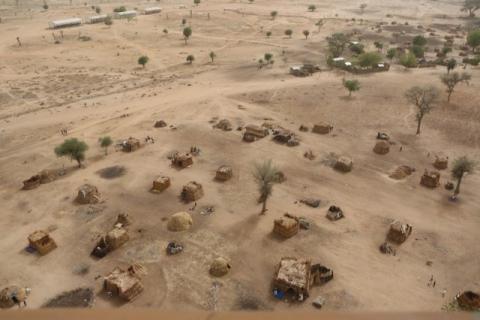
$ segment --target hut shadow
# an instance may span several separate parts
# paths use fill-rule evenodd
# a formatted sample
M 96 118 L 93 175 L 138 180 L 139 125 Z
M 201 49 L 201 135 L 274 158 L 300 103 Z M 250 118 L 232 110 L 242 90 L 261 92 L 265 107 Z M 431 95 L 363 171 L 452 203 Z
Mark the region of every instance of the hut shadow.
M 110 295 L 106 292 L 102 288 L 100 292 L 97 293 L 97 298 L 107 303 L 112 307 L 121 307 L 127 304 L 128 302 L 129 301 L 125 301 L 120 298 L 116 296 L 112 296 Z
M 266 239 L 280 243 L 284 243 L 286 241 L 290 239 L 291 238 L 286 238 L 281 236 L 277 234 L 272 231 L 266 235 Z

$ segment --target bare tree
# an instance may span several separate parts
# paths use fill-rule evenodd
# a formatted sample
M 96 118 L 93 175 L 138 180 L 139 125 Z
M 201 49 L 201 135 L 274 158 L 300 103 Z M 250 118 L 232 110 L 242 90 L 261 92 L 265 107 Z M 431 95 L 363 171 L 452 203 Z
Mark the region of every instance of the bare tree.
M 416 135 L 420 134 L 422 121 L 426 114 L 430 113 L 438 99 L 439 93 L 437 88 L 431 86 L 423 87 L 415 86 L 406 91 L 405 96 L 408 102 L 415 105 L 417 108 L 416 118 L 417 122 L 417 128 Z
M 257 183 L 259 189 L 260 197 L 258 201 L 262 204 L 262 209 L 261 214 L 263 214 L 267 211 L 266 207 L 268 198 L 271 196 L 273 190 L 273 186 L 278 180 L 279 170 L 272 164 L 272 160 L 268 160 L 260 164 L 255 164 L 255 169 L 253 173 L 254 178 Z
M 456 85 L 462 82 L 467 82 L 471 79 L 471 75 L 467 73 L 464 73 L 460 74 L 456 72 L 452 72 L 454 73 L 446 74 L 442 75 L 440 78 L 442 82 L 446 87 L 446 89 L 448 96 L 447 100 L 450 102 L 450 98 L 455 89 Z

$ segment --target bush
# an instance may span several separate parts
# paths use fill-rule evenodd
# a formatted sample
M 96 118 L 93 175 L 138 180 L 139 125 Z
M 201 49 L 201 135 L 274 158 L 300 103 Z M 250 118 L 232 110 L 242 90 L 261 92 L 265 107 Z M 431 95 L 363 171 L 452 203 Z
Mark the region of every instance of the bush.
M 145 66 L 148 62 L 149 61 L 149 57 L 147 56 L 142 56 L 138 58 L 138 64 L 142 65 L 143 68 L 145 68 Z
M 478 29 L 470 32 L 467 37 L 467 41 L 468 45 L 472 47 L 475 53 L 476 48 L 479 46 L 480 46 L 480 29 Z
M 104 25 L 111 26 L 113 23 L 113 21 L 111 17 L 109 16 L 107 16 L 104 22 L 106 24 Z
M 376 52 L 368 52 L 360 55 L 357 59 L 357 63 L 362 67 L 372 67 L 377 65 L 381 62 L 382 58 L 380 54 Z
M 421 47 L 426 45 L 427 43 L 427 42 L 426 38 L 420 35 L 418 35 L 413 38 L 412 42 L 414 46 L 419 46 Z
M 411 51 L 415 56 L 415 57 L 419 58 L 423 58 L 425 52 L 424 47 L 415 45 L 413 47 L 412 45 Z
M 417 66 L 417 60 L 415 55 L 414 54 L 410 52 L 411 53 L 407 53 L 401 56 L 399 61 L 401 65 L 407 68 L 413 68 Z
M 113 12 L 118 13 L 127 11 L 127 10 L 125 6 L 119 6 L 121 7 L 117 7 L 113 9 Z
M 361 43 L 357 43 L 355 44 L 351 44 L 349 47 L 349 49 L 353 52 L 357 54 L 361 54 L 364 53 L 364 45 L 360 44 Z
M 397 49 L 395 48 L 390 48 L 387 52 L 386 56 L 387 56 L 388 59 L 392 60 L 397 54 Z

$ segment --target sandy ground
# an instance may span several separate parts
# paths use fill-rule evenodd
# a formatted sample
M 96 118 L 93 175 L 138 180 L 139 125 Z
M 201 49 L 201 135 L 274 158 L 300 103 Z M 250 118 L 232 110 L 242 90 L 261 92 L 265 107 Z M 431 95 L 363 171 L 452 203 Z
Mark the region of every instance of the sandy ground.
M 307 2 L 292 0 L 256 0 L 253 5 L 245 1 L 205 0 L 190 13 L 191 1 L 161 1 L 162 14 L 139 17 L 129 22 L 115 20 L 111 28 L 101 24 L 65 29 L 62 42 L 55 45 L 47 22 L 55 18 L 93 15 L 89 4 L 74 0 L 72 5 L 52 2 L 46 12 L 32 1 L 13 6 L 14 1 L 0 1 L 0 196 L 1 201 L 0 286 L 15 284 L 32 287 L 29 308 L 37 308 L 61 292 L 87 286 L 99 291 L 95 307 L 121 306 L 101 294 L 102 277 L 116 266 L 126 267 L 133 262 L 143 263 L 149 272 L 144 279 L 145 291 L 128 306 L 189 310 L 312 309 L 310 302 L 319 294 L 327 298 L 325 310 L 438 311 L 462 289 L 480 290 L 480 219 L 480 174 L 465 177 L 460 200 L 451 204 L 443 187 L 432 190 L 418 185 L 424 169 L 432 169 L 434 154 L 442 153 L 452 158 L 465 155 L 480 161 L 480 71 L 475 68 L 466 68 L 474 77 L 469 85 L 459 85 L 449 105 L 443 93 L 439 106 L 426 117 L 422 134 L 416 137 L 414 111 L 402 95 L 412 85 L 434 84 L 440 88 L 439 76 L 445 68 L 405 70 L 396 64 L 386 73 L 356 76 L 363 88 L 349 100 L 340 80 L 351 75 L 336 71 L 324 71 L 303 79 L 288 75 L 289 65 L 305 62 L 319 63 L 325 68 L 325 37 L 334 32 L 358 29 L 372 48 L 374 39 L 391 39 L 391 32 L 375 33 L 369 28 L 379 21 L 434 26 L 439 35 L 428 40 L 441 45 L 447 28 L 466 23 L 460 15 L 458 1 L 365 1 L 369 7 L 361 15 L 356 1 L 309 1 L 317 5 L 317 12 L 306 12 Z M 313 287 L 310 300 L 300 305 L 276 301 L 269 292 L 274 268 L 282 256 L 308 257 L 334 269 L 335 279 L 322 287 Z M 75 167 L 75 163 L 56 157 L 52 149 L 64 140 L 59 129 L 68 128 L 69 137 L 77 137 L 90 144 L 84 169 L 73 169 L 63 178 L 30 191 L 20 190 L 25 179 L 45 168 Z M 213 117 L 229 119 L 236 126 L 265 123 L 265 119 L 297 132 L 301 140 L 300 146 L 292 148 L 276 144 L 268 137 L 250 144 L 241 141 L 241 131 L 224 132 L 211 127 Z M 284 172 L 288 180 L 274 187 L 267 214 L 259 217 L 258 192 L 251 174 L 254 162 L 270 159 Z M 134 221 L 128 230 L 132 240 L 100 261 L 88 256 L 99 236 L 111 228 L 119 212 L 127 212 Z M 194 223 L 192 230 L 180 234 L 167 231 L 164 218 L 193 206 L 178 200 L 182 186 L 192 179 L 203 184 L 205 195 L 192 212 Z M 314 226 L 283 242 L 271 235 L 274 220 L 286 212 L 310 218 Z M 377 248 L 384 240 L 390 222 L 397 219 L 410 223 L 414 229 L 412 236 L 397 250 L 397 256 L 382 255 Z M 119 141 L 130 136 L 141 138 L 152 136 L 156 141 L 129 155 L 112 149 L 106 157 L 96 141 L 106 134 Z M 24 252 L 28 234 L 38 229 L 48 229 L 59 247 L 43 258 Z M 202 151 L 190 168 L 178 170 L 171 167 L 167 155 L 173 150 L 186 151 L 197 145 Z M 98 205 L 80 206 L 73 203 L 78 188 L 86 182 L 98 186 L 104 200 Z M 354 171 L 341 175 L 322 163 L 331 152 L 354 158 Z M 232 271 L 221 279 L 212 278 L 208 272 L 210 262 L 218 255 L 231 259 Z M 372 152 L 377 131 L 387 131 L 396 143 L 389 154 L 381 156 Z M 310 126 L 323 120 L 334 124 L 333 133 L 326 136 L 297 131 L 301 123 Z M 159 175 L 171 176 L 173 186 L 161 194 L 149 193 L 152 181 Z M 417 172 L 401 182 L 387 177 L 397 165 L 415 166 Z M 215 170 L 224 163 L 233 166 L 235 178 L 222 184 L 214 181 Z M 332 203 L 343 208 L 347 218 L 333 223 L 325 218 L 325 212 Z M 127 168 L 124 176 L 104 180 L 97 171 L 115 165 Z M 170 240 L 183 241 L 185 252 L 168 258 L 164 248 Z M 146 2 L 103 3 L 99 4 L 105 13 L 120 5 L 142 8 L 153 4 Z M 186 46 L 181 36 L 181 18 L 185 16 L 194 33 Z M 268 51 L 274 54 L 275 65 L 259 70 L 256 61 Z M 313 209 L 296 202 L 308 196 L 322 199 L 321 208 Z M 136 64 L 139 55 L 149 55 L 150 61 L 144 70 Z M 162 119 L 178 128 L 153 128 L 154 121 Z M 200 215 L 199 208 L 210 204 L 216 208 L 212 215 Z M 312 162 L 302 156 L 309 148 L 318 156 Z M 82 265 L 90 266 L 88 275 L 74 273 Z M 442 171 L 441 185 L 451 179 L 448 171 Z M 321 17 L 327 21 L 320 31 L 314 24 Z M 184 63 L 188 54 L 196 55 L 192 66 Z M 294 29 L 292 40 L 282 34 L 286 28 Z M 300 33 L 307 28 L 313 34 L 306 41 Z M 209 62 L 209 51 L 218 54 L 214 63 Z M 432 276 L 436 279 L 435 289 L 426 285 Z M 276 20 L 268 17 L 271 10 L 280 12 Z M 91 37 L 91 41 L 79 41 L 78 35 Z M 274 35 L 268 40 L 264 34 L 271 29 Z M 20 37 L 23 47 L 17 47 L 16 36 Z M 420 33 L 412 27 L 408 36 Z

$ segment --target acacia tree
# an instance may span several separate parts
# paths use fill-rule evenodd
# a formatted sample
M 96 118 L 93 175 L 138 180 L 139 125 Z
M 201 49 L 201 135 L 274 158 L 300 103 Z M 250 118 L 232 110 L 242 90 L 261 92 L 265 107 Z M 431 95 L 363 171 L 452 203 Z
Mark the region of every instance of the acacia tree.
M 406 91 L 405 96 L 408 102 L 416 106 L 417 108 L 416 118 L 417 122 L 417 128 L 416 135 L 420 134 L 422 121 L 426 114 L 430 113 L 438 99 L 438 90 L 434 87 L 430 86 L 426 87 L 421 87 L 415 86 Z
M 187 40 L 189 39 L 192 34 L 192 29 L 190 27 L 186 27 L 183 29 L 184 41 L 185 39 L 185 44 L 187 44 Z
M 110 136 L 107 136 L 99 138 L 99 142 L 101 147 L 104 148 L 105 155 L 109 154 L 108 153 L 108 148 L 113 142 Z
M 440 78 L 442 82 L 446 87 L 446 89 L 448 96 L 447 101 L 450 102 L 450 98 L 455 89 L 456 85 L 462 82 L 467 82 L 471 79 L 471 75 L 467 73 L 464 73 L 460 74 L 456 72 L 452 72 L 454 73 L 446 74 L 442 75 Z
M 272 11 L 271 10 L 270 15 L 272 18 L 272 20 L 275 20 L 276 16 L 277 18 L 278 12 L 276 11 Z
M 216 56 L 215 52 L 211 51 L 209 54 L 209 56 L 211 60 L 212 64 L 213 63 L 215 58 L 216 58 Z
M 138 58 L 138 64 L 142 65 L 143 68 L 145 68 L 145 66 L 148 62 L 149 61 L 149 57 L 147 56 L 142 56 Z
M 452 177 L 456 179 L 457 181 L 456 187 L 453 194 L 453 200 L 457 197 L 460 192 L 460 186 L 463 178 L 466 173 L 471 174 L 473 174 L 476 166 L 476 163 L 465 156 L 458 158 L 453 162 L 452 172 L 451 170 Z
M 88 146 L 85 142 L 81 141 L 76 138 L 72 138 L 64 141 L 61 145 L 57 146 L 54 150 L 55 154 L 59 157 L 66 156 L 70 157 L 71 160 L 76 160 L 80 169 L 82 162 L 85 158 L 85 153 L 87 149 L 88 151 Z
M 328 47 L 329 45 L 329 50 L 333 57 L 338 57 L 342 54 L 345 49 L 346 45 L 347 44 L 349 40 L 347 36 L 345 34 L 341 33 L 335 33 L 328 37 L 327 36 Z
M 343 86 L 347 89 L 349 93 L 349 97 L 351 97 L 352 92 L 360 90 L 360 82 L 357 80 L 347 80 L 343 79 Z
M 310 5 L 309 4 L 308 9 L 310 12 L 314 12 L 316 10 L 316 6 L 314 5 Z
M 480 0 L 465 0 L 461 10 L 463 12 L 467 12 L 470 18 L 471 16 L 471 18 L 475 17 L 475 12 L 480 9 Z
M 291 29 L 287 29 L 286 31 L 285 29 L 285 35 L 287 35 L 290 39 L 292 37 L 293 31 Z
M 261 214 L 265 214 L 267 210 L 267 199 L 271 196 L 273 189 L 273 185 L 278 181 L 278 177 L 279 173 L 278 169 L 273 165 L 272 160 L 268 160 L 260 164 L 255 164 L 255 168 L 253 174 L 255 180 L 257 184 L 260 195 L 258 202 L 262 203 L 262 207 Z
M 303 36 L 304 34 L 306 41 L 308 38 L 308 37 L 310 34 L 309 30 L 304 30 L 303 32 Z
M 454 69 L 457 65 L 456 59 L 452 58 L 450 59 L 446 62 L 447 73 L 451 73 L 449 72 Z
M 266 33 L 266 37 L 269 38 L 271 37 L 272 33 L 273 32 L 269 31 L 267 32 Z

